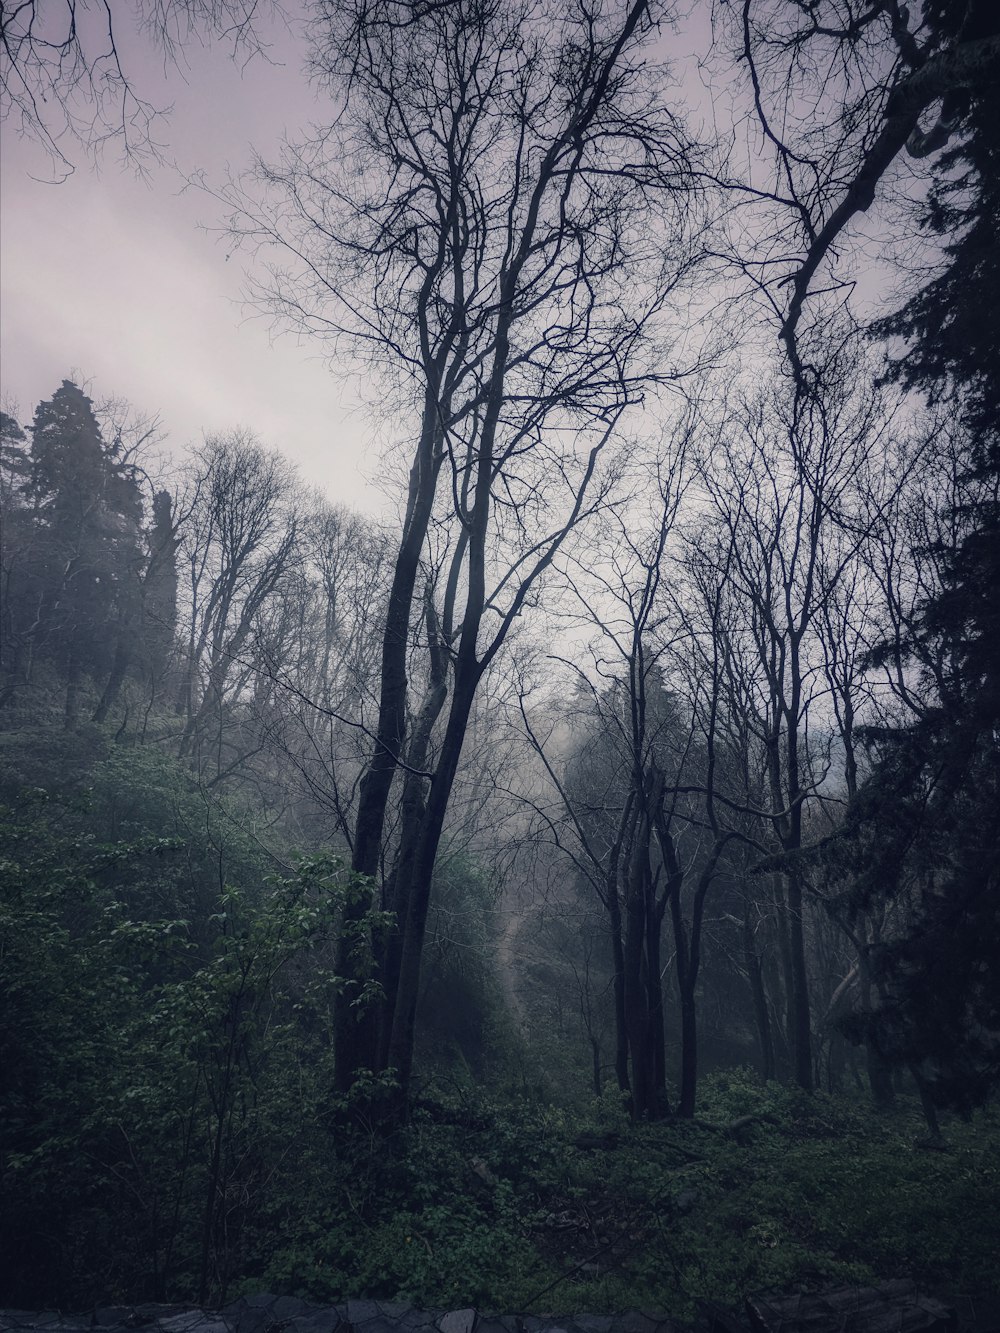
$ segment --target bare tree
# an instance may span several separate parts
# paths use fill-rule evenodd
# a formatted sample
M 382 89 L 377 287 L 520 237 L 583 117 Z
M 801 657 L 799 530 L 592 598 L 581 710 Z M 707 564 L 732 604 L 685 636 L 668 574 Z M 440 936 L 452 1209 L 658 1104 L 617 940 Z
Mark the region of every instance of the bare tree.
M 674 578 L 668 544 L 686 487 L 684 430 L 643 500 L 607 513 L 604 541 L 591 545 L 586 564 L 569 565 L 566 579 L 583 621 L 594 633 L 589 670 L 577 668 L 576 747 L 563 773 L 522 697 L 522 722 L 562 804 L 564 830 L 552 824 L 552 832 L 592 886 L 607 915 L 615 993 L 616 1073 L 636 1118 L 650 1118 L 667 1110 L 662 934 L 668 908 L 673 938 L 672 966 L 678 987 L 681 1045 L 679 1113 L 693 1116 L 697 1081 L 697 996 L 705 902 L 733 833 L 715 814 L 718 671 L 705 690 L 703 673 L 681 666 L 690 651 L 691 629 L 674 615 Z
M 235 229 L 256 242 L 283 245 L 296 261 L 270 290 L 270 306 L 302 328 L 349 340 L 398 386 L 399 404 L 417 415 L 404 522 L 388 595 L 375 745 L 361 782 L 353 848 L 355 872 L 373 878 L 386 869 L 387 821 L 394 781 L 400 774 L 402 825 L 385 892 L 399 928 L 399 961 L 383 975 L 380 1021 L 360 1019 L 356 1001 L 367 984 L 346 944 L 340 964 L 347 979 L 337 1023 L 338 1084 L 346 1092 L 361 1068 L 394 1068 L 404 1091 L 409 1080 L 415 1002 L 433 866 L 476 690 L 559 548 L 602 495 L 601 458 L 621 416 L 665 370 L 648 343 L 668 294 L 688 264 L 686 200 L 688 145 L 672 115 L 658 102 L 640 51 L 651 24 L 645 0 L 604 11 L 585 5 L 570 13 L 458 0 L 418 11 L 405 4 L 349 7 L 331 18 L 317 49 L 316 68 L 346 95 L 336 125 L 263 172 L 272 207 L 235 195 Z M 425 693 L 408 724 L 414 637 L 424 661 Z
M 357 794 L 376 703 L 379 645 L 378 622 L 387 591 L 387 568 L 391 552 L 388 535 L 378 525 L 316 497 L 305 501 L 299 523 L 299 554 L 282 585 L 282 597 L 269 600 L 256 635 L 255 650 L 260 664 L 254 704 L 259 724 L 268 731 L 268 747 L 288 789 L 295 789 L 307 807 L 321 820 L 320 842 L 333 840 L 351 850 Z
M 197 766 L 209 761 L 205 745 L 212 746 L 209 776 L 217 778 L 239 761 L 240 748 L 234 732 L 227 737 L 227 706 L 241 698 L 265 662 L 254 659 L 254 641 L 269 602 L 276 598 L 296 554 L 298 500 L 293 472 L 277 454 L 267 452 L 249 433 L 238 431 L 206 441 L 203 461 L 196 465 L 181 503 L 181 602 L 186 622 L 186 645 L 176 707 L 184 719 L 179 751 L 193 756 Z M 235 740 L 237 759 L 229 748 Z
M 843 587 L 880 507 L 868 458 L 890 426 L 875 396 L 846 391 L 838 386 L 857 380 L 857 365 L 846 348 L 827 355 L 823 393 L 812 393 L 807 402 L 780 388 L 744 401 L 714 437 L 701 475 L 712 509 L 709 524 L 720 533 L 714 549 L 725 552 L 725 580 L 734 608 L 729 617 L 733 682 L 762 760 L 767 799 L 759 810 L 781 855 L 773 865 L 783 876 L 782 925 L 789 1027 L 796 1079 L 805 1089 L 813 1085 L 809 983 L 805 926 L 804 820 L 808 803 L 817 799 L 830 767 L 828 751 L 813 735 L 824 718 L 824 673 L 838 669 L 822 649 L 823 610 Z M 849 535 L 835 550 L 827 535 L 838 526 Z
M 40 142 L 56 167 L 67 175 L 74 169 L 65 144 L 68 138 L 96 153 L 111 142 L 119 146 L 126 160 L 139 165 L 159 151 L 150 134 L 160 114 L 132 79 L 123 50 L 133 23 L 172 60 L 194 32 L 216 37 L 231 45 L 233 56 L 248 59 L 264 51 L 256 25 L 265 7 L 260 0 L 142 0 L 127 6 L 112 0 L 1 0 L 0 5 L 0 114 L 23 134 Z
M 744 0 L 739 7 L 718 6 L 721 25 L 745 71 L 762 152 L 759 162 L 741 173 L 740 187 L 765 214 L 763 223 L 740 226 L 739 262 L 771 304 L 799 390 L 806 388 L 812 367 L 800 346 L 800 327 L 808 311 L 826 319 L 831 289 L 847 299 L 856 276 L 837 262 L 852 229 L 864 213 L 904 180 L 898 164 L 904 154 L 913 162 L 935 153 L 963 132 L 974 88 L 990 87 L 1000 72 L 1000 19 L 991 0 L 966 0 L 945 10 L 887 0 L 830 0 L 791 5 L 779 0 Z

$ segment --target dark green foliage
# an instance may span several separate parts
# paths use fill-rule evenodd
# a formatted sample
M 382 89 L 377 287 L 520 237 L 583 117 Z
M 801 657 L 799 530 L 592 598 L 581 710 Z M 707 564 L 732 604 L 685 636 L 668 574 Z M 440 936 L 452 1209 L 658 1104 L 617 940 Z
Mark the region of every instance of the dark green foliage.
M 146 713 L 173 665 L 177 613 L 176 534 L 170 494 L 161 491 L 153 498 L 151 528 L 147 534 L 138 469 L 118 441 L 105 442 L 91 403 L 76 385 L 65 380 L 52 399 L 37 406 L 28 451 L 19 426 L 5 415 L 0 446 L 0 566 L 4 608 L 0 623 L 0 706 L 17 706 L 22 715 L 35 719 L 60 709 L 65 726 L 73 728 L 83 715 L 104 723 L 130 676 L 142 682 Z
M 6 487 L 2 500 L 11 521 L 3 552 L 6 609 L 4 623 L 2 702 L 37 680 L 40 666 L 54 670 L 64 690 L 65 723 L 75 726 L 84 678 L 92 677 L 100 690 L 111 673 L 138 604 L 144 558 L 142 550 L 142 501 L 133 470 L 103 438 L 90 401 L 77 386 L 65 380 L 52 399 L 37 406 L 31 431 L 30 470 L 26 478 L 14 461 L 15 484 Z
M 944 515 L 950 535 L 922 554 L 937 561 L 939 585 L 925 600 L 916 623 L 902 628 L 899 643 L 882 648 L 881 657 L 898 656 L 923 684 L 923 705 L 908 724 L 873 737 L 873 773 L 853 811 L 858 894 L 871 904 L 888 896 L 909 905 L 908 928 L 872 958 L 883 1001 L 867 1024 L 888 1058 L 920 1067 L 934 1099 L 965 1108 L 983 1099 L 1000 1074 L 1000 819 L 1000 463 L 1000 331 L 996 317 L 1000 291 L 1000 89 L 989 75 L 946 100 L 957 127 L 955 142 L 936 160 L 931 191 L 921 220 L 926 231 L 943 241 L 939 271 L 899 311 L 875 324 L 876 334 L 906 339 L 906 353 L 891 363 L 890 374 L 934 403 L 946 402 L 962 436 L 959 458 L 960 494 Z M 939 45 L 997 32 L 996 8 L 979 0 L 944 0 L 926 7 L 925 20 Z
M 172 497 L 168 491 L 160 491 L 153 497 L 152 522 L 149 537 L 149 558 L 143 585 L 143 628 L 142 641 L 146 657 L 147 670 L 155 675 L 164 671 L 171 658 L 174 635 L 177 625 L 177 604 L 178 584 L 176 564 L 178 541 L 172 510 Z
M 996 314 L 1000 283 L 1000 89 L 986 65 L 980 79 L 951 95 L 949 110 L 955 124 L 953 141 L 935 161 L 932 188 L 920 221 L 926 233 L 944 242 L 939 271 L 901 309 L 875 325 L 880 336 L 900 336 L 908 341 L 907 353 L 892 368 L 903 383 L 939 398 L 960 394 L 964 423 L 974 432 L 996 431 L 1000 404 L 1000 332 Z M 940 47 L 984 37 L 999 30 L 996 10 L 989 0 L 945 0 L 924 6 L 924 20 Z
M 468 856 L 457 854 L 443 857 L 435 876 L 418 1013 L 422 1062 L 438 1069 L 462 1069 L 478 1083 L 494 1083 L 502 1068 L 508 1042 L 505 1017 L 496 972 L 497 931 L 490 884 L 483 870 Z
M 475 1095 L 423 1100 L 408 1127 L 387 1144 L 359 1138 L 319 1165 L 310 1192 L 280 1214 L 280 1242 L 246 1290 L 290 1291 L 322 1303 L 354 1296 L 404 1299 L 428 1307 L 475 1305 L 478 1309 L 600 1312 L 639 1307 L 691 1319 L 700 1299 L 736 1305 L 749 1292 L 911 1275 L 926 1289 L 998 1294 L 992 1251 L 1000 1220 L 996 1150 L 1000 1143 L 995 1116 L 974 1128 L 950 1125 L 951 1153 L 929 1153 L 916 1145 L 922 1123 L 912 1102 L 891 1118 L 881 1117 L 852 1101 L 762 1086 L 739 1072 L 705 1079 L 703 1119 L 634 1128 L 611 1100 L 584 1114 L 524 1102 L 505 1103 Z M 752 1120 L 730 1134 L 726 1128 L 747 1115 Z
M 579 1088 L 562 1088 L 564 1107 L 489 1097 L 471 1084 L 496 1024 L 488 962 L 491 936 L 482 874 L 460 857 L 447 869 L 434 928 L 439 967 L 429 969 L 427 1045 L 441 1074 L 438 1086 L 425 1086 L 406 1128 L 368 1133 L 364 1119 L 379 1102 L 378 1082 L 359 1087 L 352 1109 L 332 1098 L 333 935 L 347 894 L 369 892 L 319 857 L 277 881 L 230 809 L 210 808 L 184 768 L 149 749 L 115 747 L 98 728 L 6 735 L 0 771 L 3 800 L 0 928 L 2 1179 L 0 1183 L 0 1243 L 9 1257 L 0 1301 L 73 1306 L 143 1298 L 212 1302 L 254 1289 L 291 1292 L 322 1301 L 377 1294 L 432 1306 L 600 1310 L 642 1305 L 689 1318 L 699 1298 L 735 1303 L 746 1291 L 914 1274 L 925 1287 L 990 1293 L 989 1249 L 998 1226 L 995 1117 L 944 1126 L 953 1151 L 929 1154 L 914 1145 L 921 1129 L 912 1102 L 882 1118 L 849 1101 L 762 1087 L 748 1074 L 708 1077 L 700 1120 L 631 1128 L 616 1098 L 570 1110 Z M 450 994 L 474 1007 L 471 1019 L 440 1011 Z M 65 779 L 40 791 L 47 770 Z
M 97 734 L 57 734 L 63 750 L 75 749 L 77 779 L 51 795 L 38 786 L 11 797 L 18 774 L 9 759 L 0 772 L 8 804 L 0 817 L 0 1011 L 0 1141 L 0 1247 L 6 1255 L 4 1301 L 18 1304 L 82 1304 L 122 1296 L 216 1298 L 232 1275 L 253 1265 L 259 1215 L 298 1163 L 288 1145 L 330 1144 L 322 1121 L 329 1108 L 333 935 L 352 882 L 329 856 L 302 861 L 291 878 L 269 877 L 262 853 L 240 834 L 232 810 L 208 808 L 182 768 L 150 751 L 104 750 Z M 30 755 L 59 749 L 38 732 L 34 744 L 6 745 L 22 768 L 41 766 Z

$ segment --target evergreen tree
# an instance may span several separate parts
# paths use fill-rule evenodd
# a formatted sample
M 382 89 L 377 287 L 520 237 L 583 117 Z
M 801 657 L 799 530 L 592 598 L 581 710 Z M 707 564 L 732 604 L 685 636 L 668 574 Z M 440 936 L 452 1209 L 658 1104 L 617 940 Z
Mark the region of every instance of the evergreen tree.
M 879 860 L 898 892 L 905 881 L 914 905 L 911 928 L 882 954 L 879 966 L 885 1001 L 875 1020 L 880 1041 L 890 1055 L 924 1070 L 937 1101 L 969 1107 L 1000 1077 L 1000 819 L 1000 476 L 1000 331 L 995 313 L 1000 305 L 1000 86 L 987 77 L 947 99 L 942 116 L 961 136 L 935 163 L 934 181 L 922 219 L 925 230 L 944 239 L 942 263 L 935 277 L 875 329 L 879 335 L 906 339 L 906 355 L 892 363 L 891 374 L 933 402 L 947 402 L 965 437 L 968 498 L 950 513 L 955 540 L 935 551 L 941 571 L 941 587 L 925 604 L 905 649 L 933 688 L 927 709 L 909 725 L 879 739 L 879 760 L 859 809 L 878 819 L 889 855 Z M 998 26 L 989 5 L 966 0 L 938 0 L 925 9 L 943 47 L 962 36 L 984 35 Z
M 162 673 L 169 659 L 177 623 L 177 602 L 178 584 L 176 564 L 178 537 L 173 511 L 173 500 L 170 492 L 163 490 L 154 495 L 151 527 L 148 534 L 148 559 L 143 585 L 143 640 L 148 668 L 156 677 Z
M 130 671 L 144 680 L 150 700 L 154 698 L 170 663 L 177 615 L 177 585 L 176 556 L 178 541 L 172 510 L 172 497 L 168 491 L 160 491 L 154 496 L 152 526 L 145 535 L 146 559 L 140 576 L 136 576 L 127 596 L 120 599 L 116 645 L 110 672 L 93 716 L 95 722 L 105 721 L 118 696 L 126 676 Z
M 5 506 L 9 504 L 23 504 L 25 491 L 30 475 L 30 463 L 27 453 L 27 438 L 20 424 L 8 413 L 0 411 L 0 500 Z
M 76 385 L 65 380 L 51 399 L 38 405 L 31 430 L 30 472 L 22 486 L 28 511 L 15 534 L 16 548 L 12 553 L 11 634 L 14 650 L 7 669 L 6 696 L 32 679 L 34 665 L 43 661 L 55 669 L 65 689 L 66 724 L 74 723 L 83 679 L 106 677 L 115 657 L 123 626 L 128 624 L 142 566 L 140 543 L 142 501 L 135 478 L 104 441 L 90 401 Z
M 0 702 L 4 697 L 4 680 L 15 667 L 18 653 L 18 632 L 24 608 L 18 606 L 18 586 L 21 580 L 21 568 L 26 550 L 26 536 L 29 525 L 27 493 L 31 470 L 25 433 L 14 417 L 0 411 Z

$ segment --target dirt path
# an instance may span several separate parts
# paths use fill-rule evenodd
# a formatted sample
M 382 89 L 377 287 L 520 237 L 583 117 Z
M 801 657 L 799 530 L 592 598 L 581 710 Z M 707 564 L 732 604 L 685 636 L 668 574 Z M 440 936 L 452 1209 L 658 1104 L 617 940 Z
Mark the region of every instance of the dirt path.
M 522 1033 L 529 1027 L 527 1012 L 517 984 L 517 961 L 520 956 L 518 945 L 518 935 L 527 918 L 524 909 L 516 905 L 503 909 L 504 924 L 499 943 L 498 956 L 500 981 L 506 1005 Z

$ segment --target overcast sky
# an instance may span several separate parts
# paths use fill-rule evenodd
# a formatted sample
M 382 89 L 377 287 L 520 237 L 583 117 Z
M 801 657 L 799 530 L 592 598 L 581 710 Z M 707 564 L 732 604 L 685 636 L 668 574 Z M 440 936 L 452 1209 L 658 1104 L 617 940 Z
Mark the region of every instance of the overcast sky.
M 75 144 L 67 149 L 77 170 L 59 184 L 43 148 L 4 125 L 0 167 L 0 278 L 2 286 L 0 329 L 4 398 L 15 401 L 21 422 L 70 375 L 88 381 L 92 397 L 124 396 L 141 412 L 161 415 L 169 448 L 179 453 L 208 434 L 241 424 L 297 462 L 303 477 L 334 499 L 372 512 L 396 508 L 373 482 L 379 472 L 378 424 L 357 404 L 367 395 L 345 367 L 333 374 L 315 344 L 298 345 L 290 336 L 274 340 L 266 324 L 243 310 L 244 258 L 210 230 L 221 222 L 221 210 L 209 195 L 183 185 L 197 171 L 214 183 L 249 166 L 252 145 L 266 158 L 273 156 L 283 136 L 294 139 L 325 111 L 302 71 L 306 47 L 302 33 L 286 21 L 265 21 L 260 34 L 269 44 L 269 60 L 257 58 L 242 70 L 223 44 L 187 43 L 182 67 L 166 62 L 148 38 L 127 28 L 130 6 L 121 5 L 116 32 L 128 74 L 149 103 L 174 110 L 156 129 L 170 164 L 151 168 L 146 180 L 121 167 L 113 149 L 98 171 Z M 686 39 L 705 49 L 710 9 L 707 0 L 695 0 Z M 693 61 L 680 58 L 686 101 L 705 101 Z M 665 34 L 665 55 L 677 40 Z
M 125 31 L 127 70 L 152 104 L 175 107 L 157 131 L 175 165 L 154 168 L 145 182 L 120 167 L 113 151 L 97 173 L 77 148 L 70 150 L 78 169 L 62 184 L 53 184 L 53 168 L 40 146 L 3 127 L 0 235 L 2 373 L 4 398 L 16 400 L 22 422 L 73 372 L 89 378 L 92 397 L 123 396 L 144 412 L 160 413 L 172 450 L 200 441 L 205 433 L 245 424 L 297 462 L 304 478 L 337 500 L 370 510 L 385 508 L 384 496 L 365 479 L 378 470 L 372 423 L 356 406 L 357 396 L 349 380 L 331 373 L 314 346 L 299 346 L 289 337 L 273 342 L 264 322 L 247 319 L 241 307 L 242 257 L 203 229 L 219 225 L 219 212 L 206 194 L 182 189 L 183 176 L 202 169 L 210 181 L 249 165 L 251 144 L 268 157 L 285 133 L 292 138 L 317 115 L 317 104 L 301 69 L 305 45 L 283 24 L 266 28 L 274 64 L 256 58 L 242 73 L 223 47 L 187 46 L 183 71 L 167 65 L 148 41 Z

